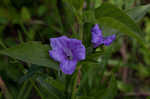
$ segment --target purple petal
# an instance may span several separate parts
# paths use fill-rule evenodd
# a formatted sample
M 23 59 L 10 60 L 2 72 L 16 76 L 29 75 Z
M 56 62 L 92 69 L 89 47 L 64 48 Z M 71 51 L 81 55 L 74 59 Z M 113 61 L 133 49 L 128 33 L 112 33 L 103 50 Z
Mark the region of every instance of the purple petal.
M 75 70 L 75 69 L 77 62 L 76 60 L 67 60 L 63 61 L 60 65 L 60 67 L 63 73 L 64 72 L 66 74 L 70 74 L 71 75 Z
M 104 43 L 102 42 L 104 41 L 100 41 L 100 43 L 96 42 L 98 43 L 93 43 L 93 47 L 95 48 Z
M 114 33 L 113 35 L 106 37 L 103 39 L 103 42 L 105 46 L 108 46 L 115 40 L 116 36 Z
M 55 38 L 50 38 L 50 42 L 52 49 L 56 49 L 60 48 L 67 47 L 68 38 L 66 36 L 63 36 Z
M 94 47 L 96 47 L 103 43 L 103 39 L 102 32 L 99 28 L 98 24 L 97 24 L 92 28 L 91 33 L 92 31 L 92 42 L 94 45 Z
M 66 57 L 64 51 L 64 47 L 65 49 L 68 45 L 67 46 L 68 38 L 65 36 L 60 36 L 62 37 L 55 38 L 51 38 L 50 41 L 52 49 L 50 52 L 49 50 L 49 54 L 51 57 L 52 58 L 55 60 L 59 62 L 63 61 Z
M 53 50 L 49 51 L 49 54 L 51 57 L 52 58 L 56 61 L 60 62 L 65 60 L 66 59 L 65 55 L 62 50 L 56 49 L 58 50 Z
M 86 51 L 84 46 L 80 40 L 74 39 L 70 39 L 69 43 L 69 47 L 71 50 L 73 55 L 73 59 L 78 61 L 83 60 L 85 59 L 85 55 Z
M 94 32 L 96 34 L 101 34 L 102 37 L 102 33 L 100 29 L 98 24 L 95 24 L 91 31 L 92 32 Z

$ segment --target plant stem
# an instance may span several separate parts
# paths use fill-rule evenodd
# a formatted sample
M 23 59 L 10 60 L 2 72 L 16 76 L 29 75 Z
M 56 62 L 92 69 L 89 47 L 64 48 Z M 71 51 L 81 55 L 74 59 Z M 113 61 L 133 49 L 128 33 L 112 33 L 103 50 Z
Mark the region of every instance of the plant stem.
M 70 99 L 76 99 L 76 93 L 78 89 L 77 88 L 78 83 L 79 85 L 78 81 L 80 78 L 80 69 L 81 65 L 80 67 L 79 65 L 78 72 L 76 75 L 73 85 L 72 98 Z
M 80 10 L 78 19 L 79 25 L 79 30 L 80 36 L 80 40 L 83 40 L 83 28 L 82 15 L 82 10 L 81 12 Z
M 81 22 L 79 31 L 80 35 L 80 39 L 83 40 L 83 23 L 82 24 Z
M 5 99 L 13 99 L 6 86 L 4 82 L 0 76 L 0 87 L 2 91 L 2 92 L 4 95 Z
M 77 90 L 77 86 L 80 82 L 77 81 L 81 78 L 80 77 L 81 73 L 80 72 L 81 64 L 78 68 L 78 73 L 77 73 L 73 84 L 73 88 L 72 95 L 71 99 L 76 99 L 76 93 L 78 89 Z M 83 38 L 83 26 L 82 15 L 82 11 L 81 9 L 77 15 L 76 13 L 77 20 L 79 25 L 79 29 L 80 39 L 82 42 Z
M 81 10 L 77 12 L 75 11 L 74 10 L 75 14 L 75 15 L 77 19 L 77 23 L 79 24 L 78 29 L 80 36 L 79 34 L 80 38 L 78 39 L 82 40 L 83 38 L 83 28 L 82 15 L 82 10 Z

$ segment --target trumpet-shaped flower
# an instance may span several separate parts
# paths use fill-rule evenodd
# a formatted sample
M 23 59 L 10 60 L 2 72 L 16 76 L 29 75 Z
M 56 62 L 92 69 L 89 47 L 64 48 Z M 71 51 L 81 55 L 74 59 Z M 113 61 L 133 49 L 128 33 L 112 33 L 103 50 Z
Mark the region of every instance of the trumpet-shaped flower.
M 85 58 L 85 48 L 81 41 L 76 39 L 72 39 L 65 36 L 60 36 L 62 37 L 55 38 L 51 38 L 50 40 L 50 44 L 52 48 L 53 49 L 49 51 L 49 54 L 51 57 L 52 58 L 56 61 L 58 61 L 60 63 L 60 67 L 63 73 L 64 72 L 66 74 L 72 74 L 74 72 L 78 61 L 86 59 Z

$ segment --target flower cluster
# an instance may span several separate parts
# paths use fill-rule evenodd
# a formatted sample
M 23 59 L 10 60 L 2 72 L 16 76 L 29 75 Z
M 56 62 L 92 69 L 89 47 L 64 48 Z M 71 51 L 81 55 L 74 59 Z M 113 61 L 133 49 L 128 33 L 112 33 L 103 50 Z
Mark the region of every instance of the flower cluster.
M 97 24 L 92 28 L 91 33 L 92 31 L 92 41 L 91 41 L 93 44 L 94 48 L 98 47 L 99 45 L 104 44 L 106 46 L 108 46 L 115 40 L 116 36 L 115 34 L 112 35 L 107 37 L 103 37 L 102 32 L 99 28 L 98 24 Z
M 50 57 L 54 59 L 54 60 L 59 62 L 60 63 L 60 67 L 63 73 L 64 72 L 66 74 L 72 74 L 74 72 L 78 61 L 84 60 L 86 55 L 86 51 L 84 46 L 80 40 L 69 38 L 65 36 L 61 36 L 61 37 L 54 38 L 50 38 L 50 43 L 52 48 L 53 49 L 49 51 L 49 53 Z M 101 30 L 100 30 L 98 25 L 97 24 L 92 28 L 91 33 L 92 31 L 92 39 L 91 43 L 92 42 L 94 46 L 94 48 L 99 46 L 99 45 L 103 44 L 107 46 L 111 44 L 113 40 L 115 40 L 116 35 L 112 35 L 107 37 L 103 37 L 102 34 Z

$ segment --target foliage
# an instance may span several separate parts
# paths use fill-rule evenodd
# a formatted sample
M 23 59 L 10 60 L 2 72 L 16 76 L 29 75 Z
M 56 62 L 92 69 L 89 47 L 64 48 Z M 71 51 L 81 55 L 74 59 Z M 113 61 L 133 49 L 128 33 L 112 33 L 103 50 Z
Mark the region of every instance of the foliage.
M 92 0 L 38 0 L 35 2 L 32 0 L 1 0 L 0 3 L 0 72 L 0 99 L 73 99 L 122 99 L 120 98 L 129 99 L 149 99 L 150 95 L 149 85 L 150 69 L 149 67 L 150 63 L 150 12 L 150 5 L 144 0 Z M 65 35 L 71 38 L 81 39 L 86 48 L 86 59 L 78 63 L 76 70 L 72 75 L 65 75 L 59 68 L 59 63 L 55 62 L 49 55 L 48 50 L 50 49 L 49 38 L 59 37 Z M 118 35 L 116 39 L 110 46 L 101 46 L 97 48 L 93 48 L 91 42 L 91 29 L 94 24 L 99 24 L 104 36 L 114 34 Z

